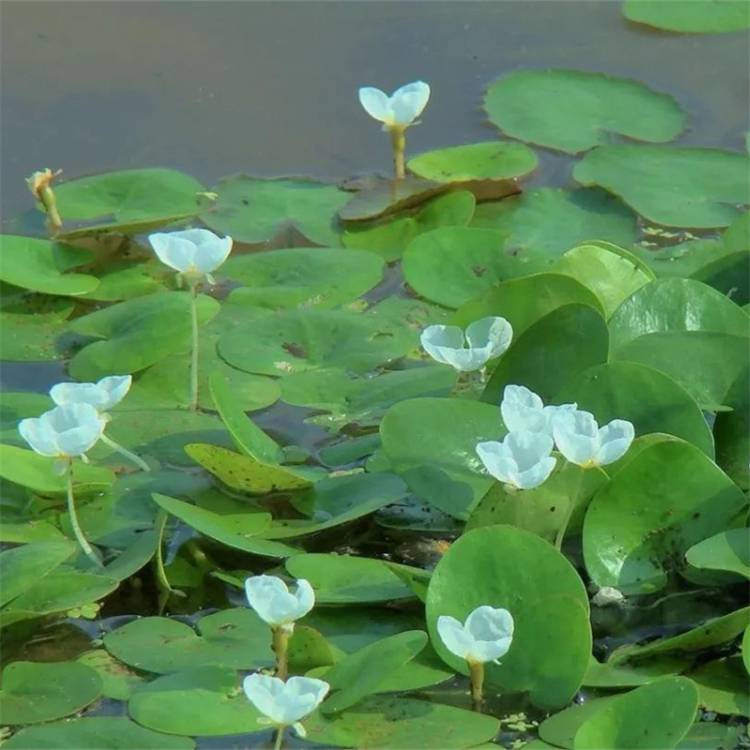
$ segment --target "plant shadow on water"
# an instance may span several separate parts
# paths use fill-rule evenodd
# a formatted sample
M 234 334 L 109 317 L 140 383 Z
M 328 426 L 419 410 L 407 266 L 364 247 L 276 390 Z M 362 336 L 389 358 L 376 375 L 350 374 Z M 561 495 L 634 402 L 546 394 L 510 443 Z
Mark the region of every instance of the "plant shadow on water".
M 16 4 L 3 11 L 3 236 L 1 252 L 0 603 L 2 738 L 9 748 L 72 748 L 486 747 L 614 750 L 748 746 L 750 643 L 748 508 L 750 238 L 747 140 L 747 13 L 738 2 L 664 3 L 630 0 L 624 3 L 276 3 Z

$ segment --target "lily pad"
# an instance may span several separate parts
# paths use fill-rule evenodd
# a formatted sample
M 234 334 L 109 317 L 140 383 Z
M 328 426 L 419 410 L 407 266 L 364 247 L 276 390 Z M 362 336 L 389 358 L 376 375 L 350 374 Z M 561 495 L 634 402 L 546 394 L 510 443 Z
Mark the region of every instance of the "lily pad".
M 244 285 L 232 292 L 232 298 L 247 304 L 278 309 L 299 307 L 329 309 L 360 297 L 381 281 L 383 272 L 383 261 L 370 252 L 332 248 L 291 248 L 236 256 L 228 260 L 221 269 L 223 275 Z
M 628 461 L 594 497 L 585 518 L 583 533 L 583 549 L 587 571 L 597 586 L 613 586 L 626 593 L 647 593 L 660 590 L 666 585 L 668 572 L 685 566 L 682 557 L 691 546 L 727 528 L 746 505 L 742 491 L 703 453 L 690 443 L 672 439 L 650 445 Z
M 750 163 L 750 155 L 716 149 L 633 145 L 599 146 L 587 154 L 576 166 L 573 173 L 575 180 L 586 186 L 597 185 L 617 195 L 637 212 L 653 223 L 676 227 L 709 228 L 729 226 L 739 215 L 738 204 L 750 204 L 750 190 L 746 178 Z
M 184 623 L 164 617 L 146 617 L 137 619 L 107 633 L 104 638 L 104 645 L 109 653 L 122 662 L 139 670 L 164 674 L 186 669 L 207 666 L 246 669 L 265 667 L 275 663 L 271 647 L 271 635 L 268 627 L 250 608 L 235 608 L 221 611 L 200 619 L 197 626 L 199 633 Z M 135 695 L 149 688 L 148 684 L 138 690 Z
M 686 560 L 691 566 L 703 570 L 715 570 L 735 573 L 750 580 L 750 538 L 747 528 L 736 528 L 721 532 L 690 547 L 686 553 Z
M 4 606 L 53 571 L 76 552 L 76 545 L 71 541 L 61 540 L 49 542 L 39 542 L 3 550 L 0 554 L 0 573 L 3 583 L 0 593 L 0 606 Z
M 623 13 L 628 20 L 657 28 L 676 32 L 691 33 L 720 33 L 740 31 L 750 27 L 747 4 L 742 0 L 671 0 L 667 3 L 656 0 L 626 0 L 623 7 Z
M 231 236 L 237 241 L 251 243 L 261 243 L 271 239 L 283 230 L 295 229 L 313 243 L 321 245 L 338 245 L 337 212 L 349 201 L 350 195 L 334 186 L 307 180 L 275 179 L 270 180 L 239 175 L 223 179 L 213 190 L 219 195 L 215 202 L 201 217 L 205 224 L 212 229 Z
M 69 369 L 72 376 L 80 380 L 95 380 L 113 373 L 132 373 L 142 370 L 169 355 L 189 348 L 190 336 L 190 295 L 186 292 L 163 292 L 129 300 L 75 319 L 69 329 L 81 335 L 101 339 L 87 345 L 72 358 Z M 219 312 L 219 302 L 209 297 L 200 294 L 197 301 L 199 323 L 206 323 Z
M 534 705 L 547 709 L 558 708 L 567 704 L 580 686 L 587 669 L 591 647 L 591 633 L 588 618 L 588 598 L 583 584 L 571 564 L 547 542 L 528 532 L 508 526 L 497 525 L 473 530 L 464 534 L 453 544 L 435 568 L 428 589 L 426 607 L 427 624 L 433 646 L 441 658 L 453 669 L 464 674 L 468 672 L 468 665 L 445 648 L 437 632 L 437 620 L 440 615 L 450 615 L 463 622 L 469 613 L 482 604 L 510 610 L 515 622 L 513 644 L 500 665 L 490 663 L 484 666 L 488 685 L 506 692 L 527 692 Z
M 514 178 L 528 174 L 536 168 L 538 161 L 533 151 L 523 144 L 512 142 L 487 141 L 442 149 L 421 154 L 409 160 L 408 165 L 409 170 L 421 177 L 439 182 L 461 182 L 473 180 L 498 180 Z
M 5 725 L 33 724 L 53 720 L 75 713 L 91 703 L 100 696 L 102 685 L 101 679 L 95 670 L 81 663 L 69 662 L 41 663 L 18 661 L 10 664 L 3 670 L 0 694 L 0 722 Z
M 95 669 L 102 679 L 102 695 L 115 700 L 128 700 L 133 691 L 144 682 L 144 678 L 116 659 L 103 648 L 98 648 L 84 653 L 78 657 L 77 661 Z
M 709 662 L 690 674 L 689 678 L 697 684 L 700 705 L 705 709 L 726 715 L 738 715 L 750 718 L 750 689 L 748 685 L 747 673 L 739 655 Z
M 363 372 L 404 355 L 415 343 L 416 335 L 402 326 L 389 320 L 343 311 L 305 310 L 289 310 L 261 318 L 253 323 L 251 329 L 240 328 L 223 336 L 219 342 L 219 353 L 229 364 L 249 372 L 278 376 L 319 367 L 340 367 L 357 372 Z
M 193 750 L 195 744 L 191 738 L 172 736 L 157 733 L 140 726 L 126 717 L 114 716 L 97 716 L 58 722 L 23 729 L 3 744 L 9 750 L 82 750 L 88 748 L 97 748 L 109 750 L 179 750 Z
M 381 560 L 343 555 L 314 553 L 297 555 L 286 561 L 286 568 L 291 576 L 309 580 L 316 592 L 316 600 L 318 604 L 343 604 L 383 602 L 414 597 L 411 589 L 403 583 L 399 577 L 392 572 L 387 563 Z
M 635 665 L 614 665 L 610 663 L 600 663 L 592 656 L 583 684 L 587 687 L 602 688 L 607 689 L 616 688 L 635 687 L 653 682 L 654 678 L 681 673 L 690 663 L 689 658 L 668 655 Z
M 59 345 L 58 338 L 66 326 L 66 321 L 74 307 L 63 304 L 53 311 L 33 314 L 5 312 L 0 312 L 0 323 L 3 333 L 0 342 L 0 357 L 5 361 L 28 362 L 49 362 L 62 359 L 66 356 Z
M 687 391 L 668 376 L 648 366 L 626 361 L 617 361 L 595 366 L 577 374 L 563 386 L 553 399 L 554 403 L 578 403 L 578 407 L 594 414 L 600 424 L 605 424 L 614 419 L 626 419 L 634 424 L 636 436 L 652 433 L 666 433 L 690 442 L 702 450 L 708 457 L 713 458 L 713 440 L 710 429 L 699 407 Z
M 99 280 L 90 275 L 79 273 L 65 273 L 71 269 L 90 263 L 94 256 L 91 251 L 66 244 L 29 237 L 8 235 L 2 235 L 0 253 L 0 280 L 30 290 L 49 294 L 77 296 L 93 291 L 99 284 Z
M 125 170 L 86 177 L 57 184 L 55 190 L 58 208 L 67 227 L 63 236 L 70 238 L 109 232 L 132 234 L 148 231 L 165 225 L 188 221 L 198 213 L 198 194 L 205 189 L 194 178 L 174 170 L 157 168 Z M 68 230 L 67 222 L 94 222 L 78 229 Z
M 636 217 L 619 199 L 599 189 L 587 189 L 570 191 L 552 188 L 539 188 L 499 202 L 482 204 L 477 207 L 471 226 L 502 231 L 508 235 L 505 248 L 507 253 L 515 254 L 519 270 L 518 275 L 546 270 L 567 250 L 593 240 L 605 240 L 621 247 L 629 247 L 636 240 Z
M 750 368 L 745 368 L 731 386 L 724 401 L 732 410 L 717 414 L 714 426 L 714 434 L 716 445 L 717 462 L 740 487 L 750 490 Z
M 491 121 L 509 136 L 568 153 L 576 153 L 610 142 L 612 133 L 638 140 L 653 142 L 671 141 L 683 131 L 685 116 L 673 97 L 655 91 L 639 82 L 592 72 L 553 69 L 549 70 L 524 70 L 512 72 L 489 86 L 484 98 L 484 107 Z

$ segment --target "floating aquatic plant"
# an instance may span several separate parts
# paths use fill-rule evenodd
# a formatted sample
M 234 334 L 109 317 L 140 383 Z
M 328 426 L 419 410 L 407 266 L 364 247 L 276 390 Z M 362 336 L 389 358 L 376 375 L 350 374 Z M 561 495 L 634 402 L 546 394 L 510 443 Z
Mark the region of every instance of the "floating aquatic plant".
M 501 441 L 485 441 L 477 444 L 476 451 L 485 468 L 492 476 L 516 489 L 524 490 L 538 487 L 549 477 L 558 460 L 551 456 L 553 441 L 551 437 L 545 433 L 522 430 L 515 432 L 511 432 Z

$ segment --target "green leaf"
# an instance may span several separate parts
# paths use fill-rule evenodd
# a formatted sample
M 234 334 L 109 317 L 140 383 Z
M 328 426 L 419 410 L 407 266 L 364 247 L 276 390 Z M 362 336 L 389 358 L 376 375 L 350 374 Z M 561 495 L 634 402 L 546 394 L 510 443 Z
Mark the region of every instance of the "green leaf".
M 437 618 L 448 614 L 463 622 L 471 611 L 481 605 L 506 608 L 512 614 L 515 624 L 513 644 L 500 665 L 485 664 L 486 682 L 502 692 L 529 692 L 530 700 L 539 707 L 548 709 L 566 706 L 580 686 L 587 668 L 591 649 L 591 633 L 588 618 L 588 599 L 583 583 L 570 563 L 547 542 L 532 534 L 509 526 L 497 525 L 466 532 L 452 545 L 435 568 L 429 585 L 426 606 L 426 619 L 432 643 L 439 656 L 453 669 L 464 674 L 468 673 L 468 665 L 445 648 L 437 632 Z
M 686 553 L 686 560 L 693 567 L 704 570 L 714 570 L 732 572 L 750 579 L 750 541 L 747 528 L 736 528 L 721 532 L 690 547 Z
M 367 748 L 388 748 L 392 750 L 409 750 L 441 748 L 445 750 L 473 747 L 494 738 L 499 729 L 499 721 L 493 717 L 433 702 L 390 696 L 374 696 L 363 701 L 355 707 L 337 715 L 328 717 L 319 713 L 304 722 L 311 741 L 327 746 Z
M 6 750 L 82 750 L 86 748 L 105 748 L 109 750 L 179 750 L 193 750 L 195 743 L 191 738 L 164 735 L 144 728 L 127 718 L 120 716 L 96 716 L 57 722 L 23 729 L 4 743 Z
M 102 686 L 101 679 L 95 670 L 81 663 L 72 662 L 39 663 L 23 661 L 17 661 L 5 667 L 2 674 L 2 688 L 0 692 L 0 722 L 4 725 L 34 724 L 64 717 L 81 710 L 99 697 Z
M 743 494 L 707 456 L 692 444 L 675 439 L 652 444 L 629 460 L 593 498 L 585 518 L 583 530 L 583 549 L 587 572 L 598 586 L 613 586 L 626 593 L 648 593 L 660 590 L 666 585 L 668 571 L 684 566 L 682 556 L 691 546 L 727 528 L 747 504 Z
M 498 439 L 504 435 L 499 409 L 488 404 L 462 399 L 419 398 L 400 402 L 388 410 L 381 423 L 380 430 L 383 449 L 391 464 L 393 471 L 400 475 L 413 491 L 424 500 L 455 517 L 466 518 L 471 507 L 485 494 L 494 481 L 482 472 L 482 466 L 474 448 L 479 441 Z
M 698 704 L 698 696 L 695 686 L 689 679 L 682 677 L 667 677 L 636 689 L 614 699 L 581 725 L 576 733 L 574 741 L 574 750 L 600 750 L 604 748 L 636 750 L 668 750 L 677 746 L 693 723 Z
M 697 281 L 686 279 L 658 279 L 639 289 L 616 310 L 610 321 L 611 360 L 627 360 L 642 363 L 667 374 L 686 389 L 702 408 L 715 410 L 724 403 L 729 388 L 746 365 L 750 319 L 743 310 L 715 290 Z
M 671 0 L 667 3 L 656 0 L 626 0 L 623 7 L 623 13 L 628 20 L 661 29 L 678 32 L 699 33 L 719 33 L 739 31 L 750 27 L 750 18 L 745 0 Z
M 488 141 L 441 149 L 424 153 L 410 159 L 407 165 L 410 171 L 421 177 L 439 182 L 462 182 L 474 180 L 501 180 L 519 177 L 527 174 L 536 168 L 538 161 L 534 152 L 522 143 Z
M 345 555 L 314 553 L 297 555 L 286 561 L 286 568 L 291 576 L 308 580 L 316 591 L 316 602 L 321 605 L 384 602 L 400 599 L 413 598 L 413 593 L 389 567 L 384 561 L 375 559 Z
M 137 687 L 144 683 L 144 678 L 116 659 L 103 648 L 98 648 L 83 653 L 78 657 L 77 661 L 95 669 L 102 679 L 102 696 L 112 699 L 126 701 Z
M 749 155 L 715 149 L 634 145 L 599 146 L 588 154 L 575 167 L 573 175 L 578 182 L 586 186 L 597 185 L 617 195 L 637 212 L 652 222 L 669 226 L 696 228 L 709 228 L 729 226 L 740 214 L 737 204 L 750 204 L 750 191 L 746 178 L 750 164 Z
M 76 552 L 76 546 L 73 542 L 65 540 L 47 542 L 39 542 L 0 551 L 0 573 L 3 583 L 0 593 L 0 606 L 4 606 L 54 570 Z
M 502 231 L 508 235 L 505 248 L 506 253 L 514 254 L 518 265 L 518 275 L 545 271 L 566 251 L 578 245 L 596 240 L 604 240 L 627 248 L 636 239 L 636 217 L 620 200 L 599 189 L 588 189 L 568 191 L 554 188 L 539 188 L 501 201 L 484 203 L 477 207 L 471 226 Z
M 22 313 L 0 312 L 0 323 L 3 333 L 0 339 L 0 358 L 9 362 L 45 362 L 63 359 L 64 354 L 58 345 L 58 338 L 65 328 L 65 322 L 73 310 L 73 306 L 62 303 L 57 309 L 47 313 Z
M 165 290 L 161 282 L 171 270 L 156 260 L 143 263 L 114 262 L 107 261 L 107 272 L 100 276 L 98 286 L 92 291 L 85 294 L 82 298 L 90 300 L 111 302 L 130 299 Z
M 22 236 L 3 235 L 0 241 L 0 252 L 2 259 L 0 266 L 0 280 L 19 287 L 48 294 L 77 296 L 90 292 L 98 286 L 99 282 L 94 276 L 78 273 L 65 273 L 71 269 L 90 263 L 94 256 L 91 251 L 62 243 Z
M 738 715 L 750 718 L 750 689 L 748 685 L 748 677 L 740 655 L 716 660 L 704 665 L 689 675 L 690 679 L 696 683 L 700 699 L 700 705 L 705 709 L 726 715 Z
M 299 307 L 329 309 L 356 299 L 378 284 L 382 279 L 384 262 L 369 252 L 334 248 L 292 248 L 234 256 L 222 266 L 222 275 L 244 285 L 232 292 L 232 298 L 243 303 L 277 309 Z
M 343 311 L 303 310 L 289 310 L 263 317 L 253 323 L 251 328 L 239 328 L 223 336 L 219 342 L 219 353 L 229 364 L 249 372 L 278 376 L 319 367 L 340 367 L 357 372 L 364 372 L 403 355 L 415 344 L 416 335 L 398 323 L 385 319 Z
M 203 186 L 193 178 L 175 170 L 157 168 L 125 170 L 102 174 L 61 183 L 54 187 L 58 207 L 64 222 L 94 222 L 94 225 L 65 231 L 63 236 L 70 238 L 108 232 L 131 234 L 146 232 L 172 223 L 188 221 L 198 213 L 198 193 L 204 190 Z
M 624 665 L 620 666 L 609 663 L 600 663 L 592 656 L 583 684 L 585 687 L 603 688 L 607 689 L 616 688 L 635 687 L 649 683 L 658 677 L 680 673 L 690 664 L 690 660 L 682 656 L 671 656 L 667 655 L 635 666 Z
M 714 424 L 714 436 L 716 443 L 716 452 L 717 462 L 737 484 L 745 490 L 750 488 L 750 368 L 745 368 L 731 386 L 724 401 L 733 410 L 717 414 Z
M 130 715 L 141 725 L 155 731 L 171 734 L 211 737 L 254 732 L 266 728 L 257 722 L 261 716 L 242 691 L 237 673 L 233 669 L 217 666 L 194 666 L 172 674 L 167 674 L 145 685 L 132 696 L 127 707 Z
M 571 304 L 560 308 L 542 318 L 519 335 L 514 333 L 514 339 L 510 347 L 498 362 L 482 395 L 484 401 L 499 403 L 505 386 L 509 384 L 523 384 L 541 396 L 543 400 L 550 401 L 555 397 L 560 383 L 573 381 L 582 372 L 588 368 L 603 363 L 607 360 L 609 337 L 606 324 L 597 311 L 587 305 Z
M 101 340 L 88 344 L 72 358 L 69 369 L 72 376 L 82 381 L 93 380 L 114 373 L 132 373 L 142 370 L 169 355 L 190 348 L 190 294 L 186 292 L 164 292 L 128 300 L 76 319 L 70 324 L 70 331 Z M 197 301 L 199 324 L 206 323 L 218 313 L 220 305 L 217 301 L 204 295 L 199 295 Z
M 750 626 L 749 624 L 745 631 L 742 639 L 741 650 L 741 654 L 746 671 L 750 674 Z
M 661 142 L 673 140 L 683 131 L 685 116 L 673 97 L 655 91 L 636 81 L 591 72 L 554 70 L 523 70 L 512 72 L 489 86 L 484 99 L 484 107 L 493 123 L 511 137 L 569 153 L 576 153 L 610 142 L 612 133 L 638 140 Z
M 242 669 L 254 669 L 271 665 L 274 661 L 271 645 L 271 634 L 267 625 L 250 608 L 235 608 L 221 611 L 201 618 L 197 626 L 200 636 L 192 627 L 176 620 L 162 617 L 149 617 L 139 618 L 109 632 L 104 637 L 104 645 L 109 653 L 122 662 L 139 670 L 164 674 L 186 669 L 209 666 Z M 135 694 L 148 689 L 147 684 Z
M 350 195 L 334 186 L 307 180 L 263 179 L 240 175 L 223 179 L 213 190 L 218 194 L 217 201 L 200 217 L 210 228 L 233 237 L 236 242 L 259 243 L 271 239 L 283 230 L 295 229 L 313 243 L 320 245 L 340 245 L 337 226 L 337 212 L 349 201 Z
M 565 382 L 554 398 L 554 403 L 565 403 L 576 402 L 580 408 L 593 413 L 600 424 L 605 424 L 614 419 L 625 419 L 633 423 L 636 435 L 645 435 L 651 433 L 664 433 L 675 436 L 692 443 L 702 450 L 709 458 L 713 458 L 713 440 L 710 429 L 699 407 L 687 391 L 668 376 L 657 370 L 637 363 L 625 361 L 615 361 L 592 367 L 575 375 L 572 379 Z

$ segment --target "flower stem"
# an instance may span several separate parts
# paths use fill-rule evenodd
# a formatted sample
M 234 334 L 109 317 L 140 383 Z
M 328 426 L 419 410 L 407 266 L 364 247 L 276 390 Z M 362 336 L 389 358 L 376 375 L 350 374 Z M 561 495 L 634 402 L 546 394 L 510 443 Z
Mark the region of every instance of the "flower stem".
M 190 377 L 190 408 L 193 412 L 198 410 L 198 363 L 199 351 L 197 299 L 197 284 L 193 282 L 190 286 L 191 306 L 192 349 L 191 354 Z
M 147 463 L 137 455 L 133 453 L 104 434 L 101 434 L 101 440 L 108 446 L 138 466 L 142 470 L 147 472 L 152 470 Z
M 394 164 L 395 178 L 401 181 L 405 176 L 405 128 L 395 126 L 390 128 L 392 143 Z
M 284 735 L 285 727 L 281 726 L 277 730 L 274 745 L 274 750 L 280 750 L 282 746 Z
M 168 516 L 163 510 L 158 513 L 156 520 L 155 527 L 157 534 L 157 542 L 154 560 L 157 584 L 160 592 L 159 596 L 160 602 L 160 611 L 162 611 L 170 594 L 185 597 L 185 593 L 172 587 L 168 579 L 164 565 L 163 550 L 163 537 Z
M 482 712 L 483 698 L 484 664 L 480 662 L 469 661 L 472 703 L 474 712 Z
M 569 524 L 573 514 L 577 506 L 582 487 L 586 469 L 576 466 L 579 473 L 577 481 L 574 482 L 569 498 L 568 506 L 566 509 L 565 515 L 555 537 L 555 547 L 561 551 L 563 541 Z
M 273 650 L 276 656 L 276 677 L 282 680 L 286 680 L 288 673 L 288 642 L 291 634 L 290 631 L 283 626 L 277 626 L 272 629 L 273 636 L 272 645 Z
M 80 526 L 76 510 L 73 489 L 72 461 L 69 461 L 66 474 L 67 478 L 67 505 L 71 526 L 75 537 L 84 553 L 97 567 L 101 567 L 102 563 L 94 550 L 86 538 Z

